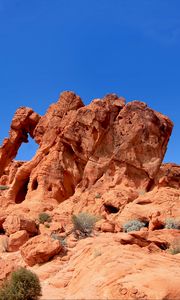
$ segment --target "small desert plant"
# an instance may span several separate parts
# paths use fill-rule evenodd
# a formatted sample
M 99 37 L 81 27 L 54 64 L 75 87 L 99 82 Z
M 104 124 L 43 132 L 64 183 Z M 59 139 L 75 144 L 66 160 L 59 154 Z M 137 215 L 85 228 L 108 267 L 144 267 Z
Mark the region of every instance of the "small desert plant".
M 49 222 L 47 223 L 51 222 L 51 217 L 48 213 L 44 212 L 42 213 L 40 213 L 38 217 L 39 223 L 44 224 L 45 222 Z
M 93 254 L 93 258 L 95 258 L 102 255 L 102 251 L 101 251 L 97 249 L 95 249 Z
M 178 240 L 176 240 L 173 242 L 168 250 L 169 253 L 173 255 L 180 253 L 180 239 Z
M 9 186 L 4 185 L 0 185 L 0 190 L 5 190 L 9 189 Z
M 173 218 L 168 218 L 170 219 L 166 219 L 165 224 L 165 228 L 168 229 L 180 229 L 180 221 L 177 220 Z
M 79 232 L 79 234 L 81 237 L 85 237 L 90 236 L 94 228 L 95 224 L 99 219 L 98 217 L 85 212 L 82 212 L 77 215 L 73 215 L 72 218 L 72 222 L 74 226 L 74 229 L 75 233 Z
M 139 189 L 138 192 L 139 196 L 141 196 L 145 195 L 146 191 L 145 189 Z
M 96 199 L 101 198 L 101 194 L 99 193 L 98 192 L 95 196 Z
M 133 220 L 129 221 L 123 225 L 123 231 L 126 232 L 135 231 L 139 231 L 141 228 L 146 226 L 146 223 L 143 222 L 138 220 Z
M 21 268 L 17 270 L 13 272 L 12 272 L 10 280 L 5 282 L 0 291 L 0 299 L 3 300 L 38 300 L 41 295 L 41 288 L 39 279 L 36 274 L 24 268 Z
M 52 233 L 51 236 L 52 239 L 57 240 L 58 240 L 63 247 L 66 247 L 67 245 L 66 238 L 64 237 L 62 237 L 54 233 Z

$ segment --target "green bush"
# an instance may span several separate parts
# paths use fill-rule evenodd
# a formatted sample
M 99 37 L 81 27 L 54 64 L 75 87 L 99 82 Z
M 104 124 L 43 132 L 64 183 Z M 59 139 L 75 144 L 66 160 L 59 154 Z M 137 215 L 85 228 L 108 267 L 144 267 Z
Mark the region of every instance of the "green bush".
M 9 187 L 5 185 L 0 185 L 0 190 L 5 190 L 9 189 Z
M 146 226 L 146 223 L 143 222 L 138 220 L 132 220 L 123 225 L 123 230 L 124 232 L 139 231 L 141 228 Z
M 49 222 L 50 224 L 51 220 L 51 217 L 48 213 L 44 212 L 42 213 L 40 213 L 38 217 L 39 223 L 44 224 L 45 222 Z
M 39 279 L 36 274 L 24 268 L 21 268 L 17 270 L 13 272 L 12 272 L 10 280 L 5 283 L 2 287 L 0 291 L 0 299 L 3 300 L 38 300 L 41 295 L 41 288 Z
M 80 236 L 85 237 L 90 236 L 94 228 L 95 224 L 99 219 L 98 217 L 85 212 L 82 212 L 77 215 L 73 215 L 72 218 L 72 222 L 74 226 L 74 231 L 76 232 L 78 231 Z
M 168 229 L 180 229 L 180 221 L 177 220 L 173 218 L 168 218 L 170 219 L 166 219 L 165 224 L 165 228 Z

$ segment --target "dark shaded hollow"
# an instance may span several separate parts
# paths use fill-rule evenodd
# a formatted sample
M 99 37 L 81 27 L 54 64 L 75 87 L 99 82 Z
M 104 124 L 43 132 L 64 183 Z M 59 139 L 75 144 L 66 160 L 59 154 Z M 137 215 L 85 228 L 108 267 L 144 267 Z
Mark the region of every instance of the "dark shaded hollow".
M 156 242 L 156 245 L 162 250 L 167 250 L 169 248 L 169 244 L 165 242 L 158 242 L 160 243 Z
M 38 187 L 38 183 L 37 178 L 35 178 L 32 183 L 32 190 L 36 190 Z
M 20 186 L 15 198 L 15 203 L 18 204 L 22 203 L 25 199 L 28 189 L 29 178 L 27 179 L 26 180 L 21 186 Z
M 48 191 L 52 191 L 52 185 L 49 185 L 48 187 Z
M 150 180 L 147 187 L 146 188 L 146 192 L 148 192 L 152 190 L 155 184 L 154 181 L 154 179 L 150 179 Z
M 149 221 L 145 220 L 142 220 L 143 223 L 144 221 L 145 226 L 143 226 L 148 228 L 149 226 Z
M 3 227 L 0 227 L 0 235 L 4 235 L 5 233 L 5 231 Z
M 119 212 L 119 208 L 116 207 L 112 205 L 106 204 L 104 204 L 105 211 L 109 214 L 113 214 L 112 213 L 114 214 Z

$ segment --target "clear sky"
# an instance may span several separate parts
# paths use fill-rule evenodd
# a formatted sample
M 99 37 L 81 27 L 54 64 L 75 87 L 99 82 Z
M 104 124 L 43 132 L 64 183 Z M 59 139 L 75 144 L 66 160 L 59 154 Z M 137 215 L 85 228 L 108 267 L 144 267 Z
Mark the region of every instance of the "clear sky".
M 57 100 L 60 93 L 65 90 L 74 90 L 87 105 L 93 98 L 101 97 L 112 92 L 125 97 L 128 102 L 137 99 L 146 102 L 150 107 L 167 115 L 172 119 L 175 125 L 166 156 L 165 161 L 180 163 L 180 142 L 179 138 L 180 124 L 180 0 L 175 0 L 0 0 L 0 101 L 1 105 L 0 116 L 0 143 L 8 134 L 11 120 L 16 109 L 20 106 L 26 106 L 31 107 L 40 114 L 44 114 L 49 105 Z M 28 159 L 35 153 L 35 146 L 32 142 L 20 148 L 17 159 Z

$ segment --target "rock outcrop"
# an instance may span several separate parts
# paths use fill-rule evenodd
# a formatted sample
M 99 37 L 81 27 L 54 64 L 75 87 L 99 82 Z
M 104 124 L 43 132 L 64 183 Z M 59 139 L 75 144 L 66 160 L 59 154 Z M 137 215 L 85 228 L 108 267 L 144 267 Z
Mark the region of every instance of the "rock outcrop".
M 43 289 L 42 299 L 116 299 L 133 300 L 137 299 L 178 300 L 180 293 L 179 285 L 180 273 L 178 268 L 180 247 L 179 228 L 167 228 L 167 219 L 172 219 L 178 225 L 180 213 L 180 165 L 162 163 L 173 126 L 169 118 L 149 108 L 144 102 L 136 101 L 125 103 L 125 99 L 114 94 L 107 95 L 102 99 L 95 99 L 85 107 L 80 97 L 72 92 L 63 92 L 55 105 L 51 105 L 44 116 L 40 116 L 30 108 L 21 107 L 15 114 L 11 126 L 9 137 L 5 139 L 0 152 L 0 283 L 18 266 L 30 267 L 39 275 Z M 100 217 L 95 227 L 95 235 L 79 241 L 73 234 L 71 216 L 86 211 Z M 26 162 L 14 160 L 21 144 L 28 141 L 29 134 L 39 146 L 38 150 L 32 160 Z M 138 231 L 122 232 L 125 224 L 131 220 L 141 221 L 145 226 Z M 46 212 L 50 215 L 51 223 L 44 223 L 39 221 L 38 213 Z
M 58 102 L 49 108 L 45 116 L 41 117 L 28 108 L 20 108 L 16 113 L 12 122 L 10 134 L 10 138 L 6 139 L 0 151 L 0 160 L 2 172 L 15 155 L 22 142 L 27 142 L 27 132 L 31 135 L 40 146 L 36 154 L 32 160 L 23 164 L 18 168 L 10 187 L 5 196 L 17 204 L 29 199 L 34 199 L 41 202 L 47 200 L 58 204 L 72 196 L 78 186 L 83 190 L 91 187 L 99 180 L 108 182 L 112 185 L 122 184 L 133 189 L 150 189 L 159 170 L 173 126 L 171 121 L 166 117 L 152 110 L 143 102 L 135 101 L 125 104 L 125 100 L 113 94 L 100 99 L 95 99 L 89 105 L 85 106 L 80 98 L 71 92 L 63 92 Z

